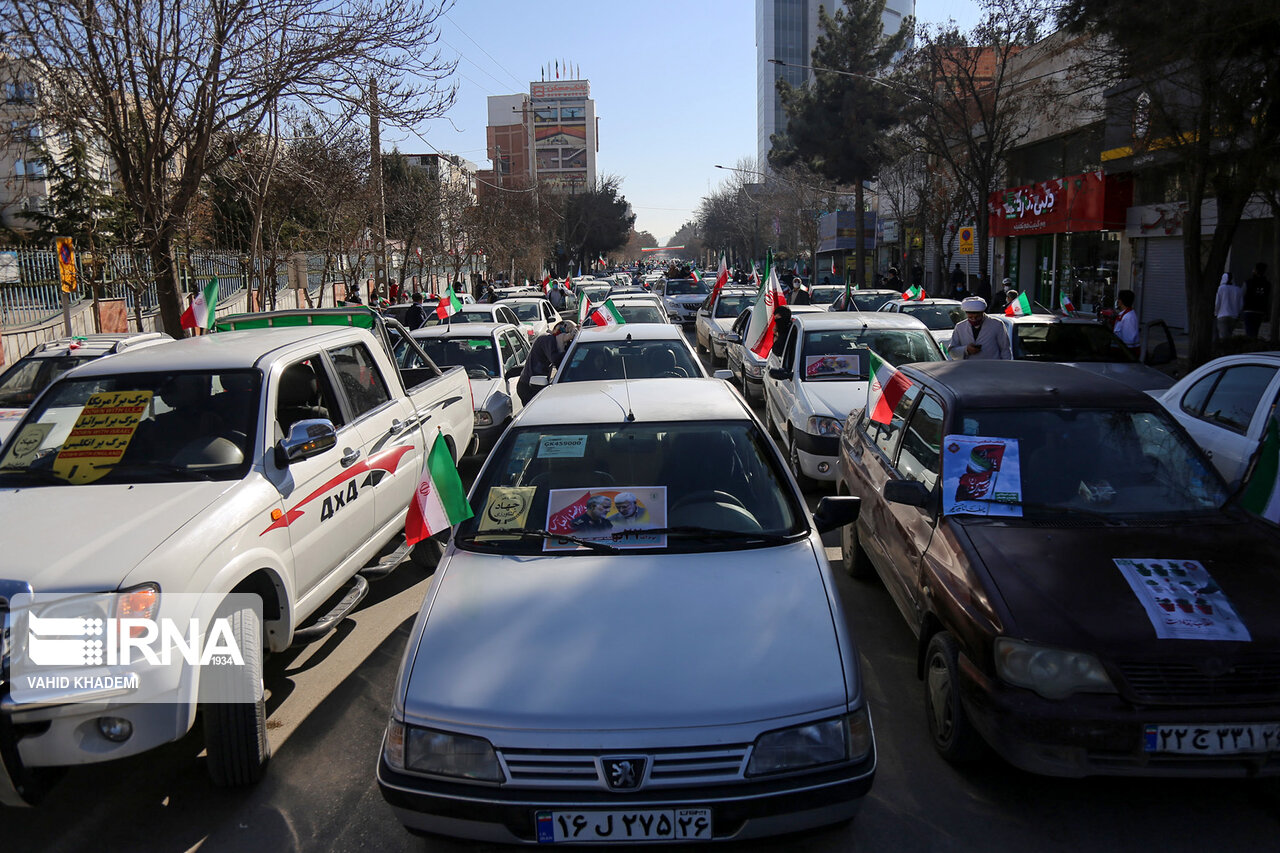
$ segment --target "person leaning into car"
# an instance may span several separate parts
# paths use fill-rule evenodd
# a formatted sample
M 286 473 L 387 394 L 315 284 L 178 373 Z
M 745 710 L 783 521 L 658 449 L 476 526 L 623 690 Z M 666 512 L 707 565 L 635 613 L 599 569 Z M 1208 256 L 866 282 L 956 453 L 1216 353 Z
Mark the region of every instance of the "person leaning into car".
M 534 342 L 517 384 L 517 394 L 525 406 L 541 388 L 549 384 L 553 368 L 557 369 L 569 345 L 578 331 L 577 323 L 563 319 L 548 332 L 538 337 Z
M 987 302 L 980 296 L 971 296 L 961 301 L 961 307 L 967 317 L 955 326 L 948 348 L 953 359 L 1012 359 L 1009 336 L 1003 323 L 999 319 L 991 318 L 986 315 Z

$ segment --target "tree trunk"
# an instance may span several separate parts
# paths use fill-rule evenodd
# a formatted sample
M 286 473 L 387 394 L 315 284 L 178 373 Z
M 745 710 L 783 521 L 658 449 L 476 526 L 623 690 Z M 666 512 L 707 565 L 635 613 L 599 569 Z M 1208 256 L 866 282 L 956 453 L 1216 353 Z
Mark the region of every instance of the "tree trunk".
M 180 298 L 179 287 L 176 280 L 177 266 L 173 261 L 172 250 L 172 235 L 166 231 L 162 231 L 152 243 L 148 250 L 152 265 L 152 274 L 156 284 L 158 304 L 163 330 L 176 339 L 183 337 L 180 318 L 183 311 Z
M 1280 283 L 1280 224 L 1280 195 L 1273 195 L 1270 199 L 1272 218 L 1272 249 L 1269 268 L 1271 286 L 1269 294 L 1269 343 L 1273 347 L 1280 343 Z
M 855 253 L 855 264 L 854 287 L 860 289 L 863 284 L 864 270 L 865 266 L 864 253 L 864 194 L 863 180 L 858 176 L 855 180 L 855 228 L 856 232 Z

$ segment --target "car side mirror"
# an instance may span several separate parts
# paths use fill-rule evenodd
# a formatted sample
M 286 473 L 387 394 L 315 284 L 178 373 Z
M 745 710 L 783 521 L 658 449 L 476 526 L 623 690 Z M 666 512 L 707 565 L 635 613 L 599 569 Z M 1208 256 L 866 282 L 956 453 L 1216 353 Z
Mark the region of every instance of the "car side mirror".
M 729 381 L 733 381 L 733 374 L 731 370 L 727 369 L 714 370 L 713 378 Z
M 523 372 L 523 364 L 518 364 L 510 367 L 504 372 L 504 378 L 509 378 L 518 377 Z
M 887 502 L 900 504 L 922 508 L 926 508 L 929 504 L 932 491 L 921 482 L 909 480 L 892 480 L 885 483 L 883 490 L 883 497 Z
M 292 424 L 289 434 L 275 445 L 275 460 L 277 467 L 284 469 L 293 462 L 317 456 L 336 446 L 336 430 L 334 424 L 329 419 L 305 419 Z
M 783 381 L 788 380 L 792 377 L 790 371 L 781 367 L 772 367 L 768 369 L 769 377 Z
M 820 533 L 824 533 L 841 528 L 856 521 L 860 511 L 861 498 L 854 496 L 824 496 L 818 503 L 813 516 L 815 525 Z
M 734 332 L 728 332 L 724 334 L 723 340 L 725 343 L 736 344 L 741 343 L 742 339 L 738 333 Z

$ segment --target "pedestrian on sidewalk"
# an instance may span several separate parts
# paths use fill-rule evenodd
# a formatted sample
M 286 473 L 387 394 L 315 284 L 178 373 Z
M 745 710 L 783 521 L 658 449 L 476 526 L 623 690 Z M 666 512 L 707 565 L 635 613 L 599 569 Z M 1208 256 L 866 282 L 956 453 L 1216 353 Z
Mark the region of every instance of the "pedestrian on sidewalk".
M 1244 295 L 1243 288 L 1234 283 L 1230 272 L 1224 272 L 1221 279 L 1215 298 L 1215 311 L 1216 327 L 1219 339 L 1224 341 L 1230 338 L 1233 334 L 1243 307 Z

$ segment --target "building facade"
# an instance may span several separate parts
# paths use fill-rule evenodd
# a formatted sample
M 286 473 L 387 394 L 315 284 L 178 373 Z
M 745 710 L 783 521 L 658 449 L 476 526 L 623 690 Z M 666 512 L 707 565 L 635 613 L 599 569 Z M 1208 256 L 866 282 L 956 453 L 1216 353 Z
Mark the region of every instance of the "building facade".
M 582 79 L 562 80 L 532 81 L 528 94 L 491 96 L 488 100 L 487 148 L 493 169 L 480 173 L 481 190 L 520 189 L 533 185 L 544 191 L 569 194 L 593 186 L 597 175 L 598 130 L 594 102 L 590 97 L 590 82 Z

